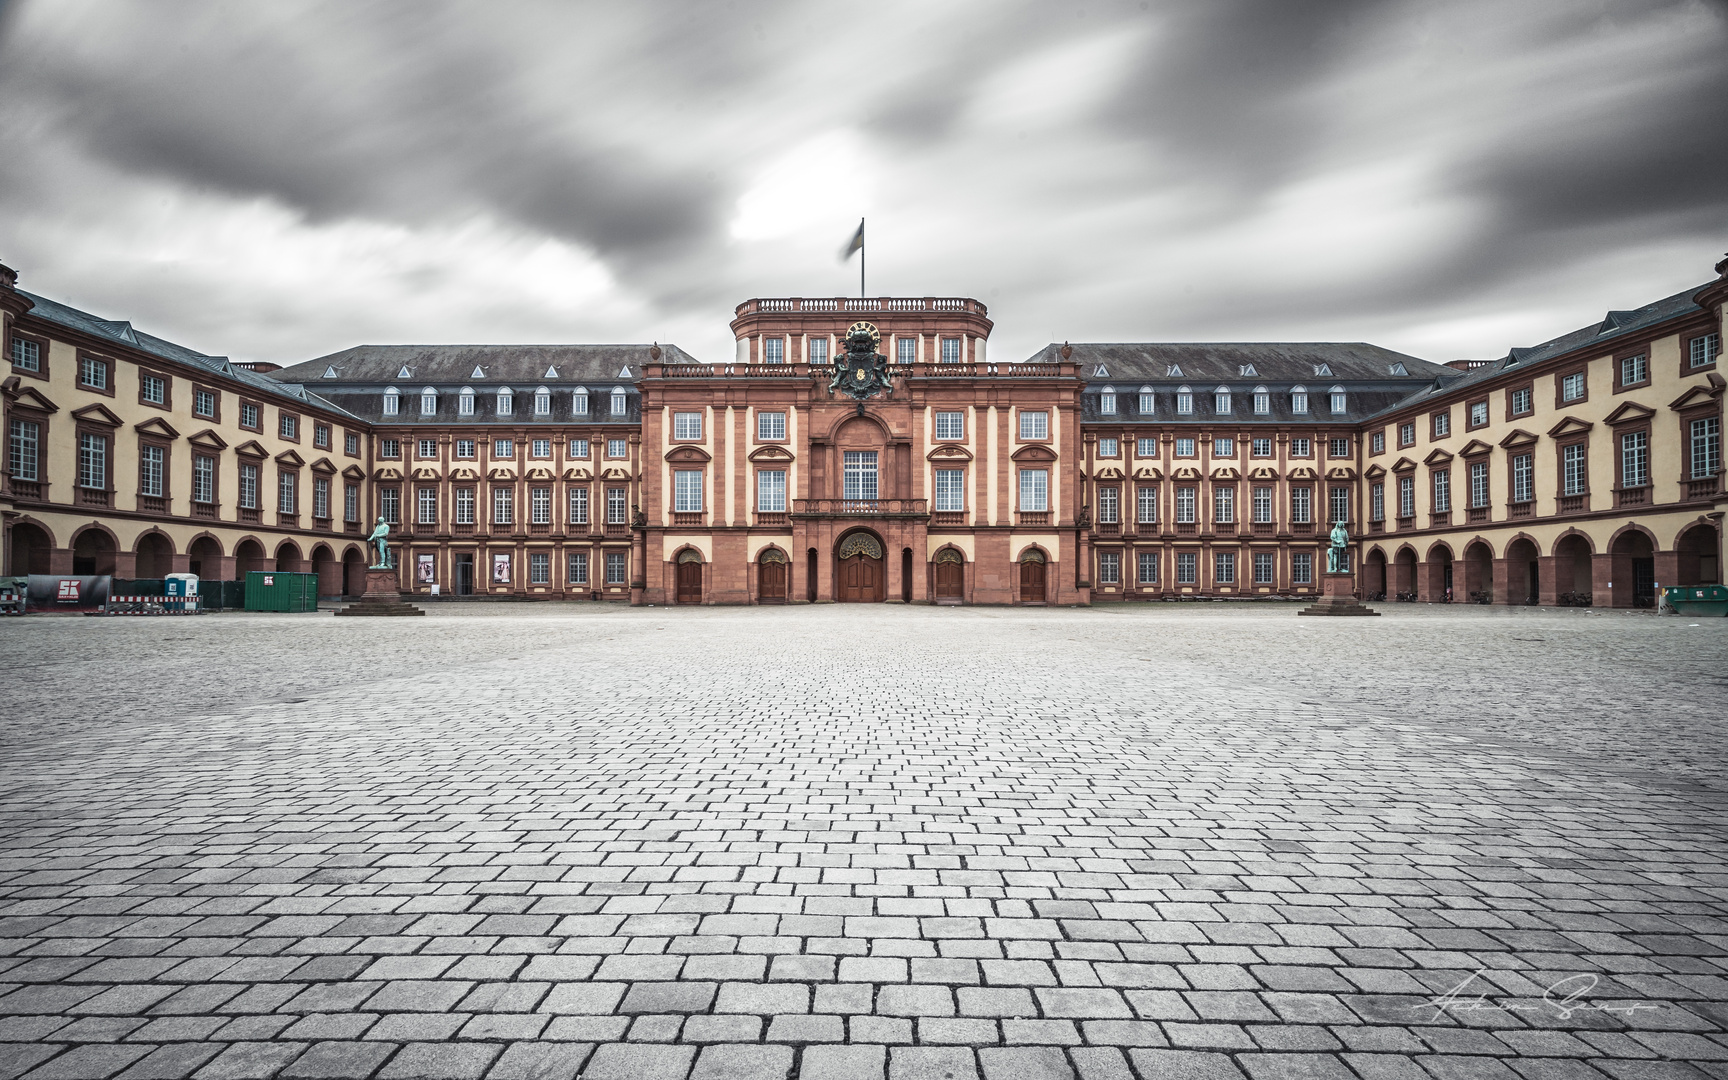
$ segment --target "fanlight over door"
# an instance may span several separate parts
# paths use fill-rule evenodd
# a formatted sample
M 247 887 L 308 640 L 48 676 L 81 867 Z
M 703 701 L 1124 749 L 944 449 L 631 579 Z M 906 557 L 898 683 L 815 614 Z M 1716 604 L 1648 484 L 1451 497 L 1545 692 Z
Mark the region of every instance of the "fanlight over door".
M 843 602 L 878 602 L 884 599 L 883 548 L 874 537 L 866 533 L 855 533 L 843 540 L 837 551 L 837 580 L 836 599 Z
M 960 552 L 952 548 L 946 548 L 937 553 L 935 560 L 935 598 L 939 601 L 959 602 L 962 598 L 964 582 L 964 559 Z
M 777 549 L 770 548 L 762 552 L 758 561 L 758 601 L 762 603 L 783 604 L 787 598 L 789 565 L 785 554 Z
M 1020 600 L 1024 603 L 1043 603 L 1046 599 L 1046 576 L 1047 566 L 1044 553 L 1036 549 L 1028 549 L 1022 556 L 1020 562 Z
M 700 604 L 702 599 L 702 565 L 700 553 L 696 551 L 687 549 L 679 554 L 676 566 L 676 601 L 680 604 Z

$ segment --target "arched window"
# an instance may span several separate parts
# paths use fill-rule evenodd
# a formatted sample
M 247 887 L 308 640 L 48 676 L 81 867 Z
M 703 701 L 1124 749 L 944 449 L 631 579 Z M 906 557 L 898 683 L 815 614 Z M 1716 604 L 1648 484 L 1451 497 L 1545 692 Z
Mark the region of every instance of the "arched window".
M 1106 386 L 1101 390 L 1099 400 L 1099 411 L 1101 415 L 1114 415 L 1117 410 L 1116 395 L 1114 387 Z
M 1193 394 L 1189 385 L 1178 386 L 1177 397 L 1177 413 L 1181 415 L 1192 414 L 1194 410 L 1193 399 Z
M 1270 394 L 1266 386 L 1256 386 L 1253 392 L 1253 410 L 1255 414 L 1265 415 L 1270 413 Z
M 1229 387 L 1220 385 L 1215 390 L 1215 397 L 1214 410 L 1217 415 L 1229 415 L 1232 411 L 1231 394 Z
M 536 389 L 534 396 L 534 416 L 549 416 L 551 412 L 551 393 L 547 387 L 541 386 Z
M 1306 414 L 1308 410 L 1308 395 L 1305 387 L 1299 385 L 1292 388 L 1291 393 L 1291 411 L 1295 414 Z
M 435 415 L 437 410 L 437 392 L 432 386 L 423 387 L 421 392 L 420 411 L 423 416 Z
M 388 416 L 399 415 L 400 393 L 396 387 L 392 386 L 386 389 L 383 398 L 383 415 Z
M 573 390 L 572 403 L 572 414 L 576 416 L 586 416 L 589 412 L 589 396 L 586 387 L 578 387 Z
M 1342 386 L 1332 386 L 1329 392 L 1330 404 L 1330 411 L 1334 414 L 1344 414 L 1347 410 L 1347 396 Z
M 465 386 L 459 391 L 458 406 L 459 415 L 470 416 L 475 413 L 475 392 L 472 387 Z
M 627 401 L 626 390 L 622 387 L 613 387 L 610 396 L 610 415 L 615 416 L 623 416 L 627 414 Z
M 1152 386 L 1142 386 L 1138 392 L 1138 412 L 1142 415 L 1152 415 L 1155 410 L 1155 396 Z
M 501 387 L 497 392 L 495 410 L 498 416 L 513 415 L 513 393 L 510 387 Z

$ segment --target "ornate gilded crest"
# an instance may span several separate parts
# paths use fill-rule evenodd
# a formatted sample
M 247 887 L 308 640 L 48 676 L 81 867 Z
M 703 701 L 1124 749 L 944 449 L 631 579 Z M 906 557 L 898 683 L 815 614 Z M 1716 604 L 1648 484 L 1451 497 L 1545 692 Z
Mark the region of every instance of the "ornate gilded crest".
M 861 554 L 873 559 L 881 560 L 883 554 L 881 546 L 875 538 L 867 533 L 855 533 L 844 540 L 837 553 L 839 559 L 843 560 Z
M 892 374 L 885 356 L 879 350 L 881 334 L 873 324 L 861 321 L 852 325 L 848 330 L 845 339 L 845 353 L 836 359 L 833 376 L 828 388 L 830 393 L 838 391 L 856 400 L 862 413 L 863 402 L 876 394 L 891 391 Z

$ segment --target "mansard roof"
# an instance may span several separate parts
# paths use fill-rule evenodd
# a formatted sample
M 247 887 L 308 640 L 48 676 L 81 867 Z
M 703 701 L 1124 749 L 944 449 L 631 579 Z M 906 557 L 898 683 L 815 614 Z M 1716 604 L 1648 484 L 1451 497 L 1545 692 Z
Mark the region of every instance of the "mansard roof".
M 405 394 L 424 385 L 455 385 L 533 387 L 544 384 L 555 389 L 587 384 L 591 390 L 620 383 L 631 384 L 639 377 L 642 366 L 655 361 L 649 343 L 635 344 L 458 345 L 360 345 L 285 368 L 275 374 L 281 378 L 342 385 L 365 384 L 397 384 Z M 676 345 L 660 344 L 660 363 L 681 364 L 694 362 L 692 357 Z
M 1188 343 L 1072 343 L 1070 360 L 1078 365 L 1080 375 L 1090 383 L 1126 384 L 1184 382 L 1208 389 L 1221 382 L 1238 386 L 1246 379 L 1253 383 L 1309 385 L 1311 391 L 1331 385 L 1315 387 L 1316 381 L 1420 383 L 1430 381 L 1447 368 L 1441 365 L 1367 343 L 1311 342 L 1196 342 Z M 1028 359 L 1032 362 L 1059 362 L 1063 346 L 1051 343 Z

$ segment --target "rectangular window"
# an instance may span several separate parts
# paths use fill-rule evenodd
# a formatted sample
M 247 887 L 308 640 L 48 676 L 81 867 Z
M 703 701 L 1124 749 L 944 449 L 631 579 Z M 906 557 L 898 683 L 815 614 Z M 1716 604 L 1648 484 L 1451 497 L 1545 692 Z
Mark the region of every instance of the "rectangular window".
M 1193 457 L 1197 456 L 1197 440 L 1190 437 L 1177 437 L 1175 441 L 1175 456 L 1179 458 Z
M 1151 416 L 1155 411 L 1155 394 L 1151 392 L 1141 392 L 1138 396 L 1138 411 L 1141 416 Z
M 1137 581 L 1141 584 L 1156 584 L 1158 580 L 1158 555 L 1154 552 L 1143 551 L 1137 554 Z
M 1621 358 L 1619 362 L 1620 383 L 1623 388 L 1644 383 L 1648 380 L 1649 375 L 1647 355 L 1640 355 Z
M 589 520 L 589 489 L 585 486 L 578 486 L 568 489 L 568 523 L 574 525 L 586 525 Z
M 163 496 L 164 487 L 165 455 L 164 448 L 157 446 L 145 445 L 140 448 L 140 482 L 139 495 L 158 498 Z
M 1256 552 L 1253 556 L 1253 583 L 1257 585 L 1270 585 L 1275 583 L 1275 554 L 1266 552 Z
M 619 438 L 607 439 L 607 459 L 624 459 L 628 457 L 628 444 L 626 439 Z
M 438 455 L 438 442 L 434 439 L 419 439 L 418 444 L 418 456 L 422 459 L 436 459 Z
M 286 515 L 293 515 L 297 513 L 297 472 L 282 470 L 279 474 L 279 513 Z M 386 518 L 394 524 L 394 519 Z
M 494 491 L 493 523 L 507 525 L 513 523 L 513 489 L 509 487 L 496 487 Z
M 530 489 L 530 520 L 533 525 L 550 525 L 552 517 L 551 504 L 551 487 L 537 486 Z
M 627 416 L 628 410 L 628 395 L 620 388 L 616 388 L 609 396 L 609 410 L 611 415 L 617 417 Z
M 620 552 L 607 552 L 606 557 L 606 583 L 610 585 L 624 585 L 627 580 L 627 554 Z
M 1293 391 L 1291 395 L 1291 410 L 1293 414 L 1308 414 L 1308 394 L 1304 391 Z
M 536 438 L 531 441 L 531 457 L 538 459 L 548 459 L 552 457 L 551 440 L 546 438 Z
M 1400 517 L 1407 518 L 1413 517 L 1415 513 L 1415 490 L 1414 477 L 1406 476 L 1398 479 L 1399 504 L 1398 513 Z
M 1450 478 L 1449 469 L 1435 470 L 1432 475 L 1433 485 L 1433 499 L 1432 512 L 1437 513 L 1447 513 L 1451 511 L 1450 500 Z
M 393 387 L 382 396 L 382 416 L 394 416 L 399 413 L 400 395 Z
M 778 365 L 784 363 L 784 338 L 778 337 L 765 337 L 762 342 L 763 346 L 763 363 Z
M 1488 402 L 1484 400 L 1471 403 L 1469 407 L 1469 427 L 1476 428 L 1488 424 Z
M 259 430 L 261 425 L 261 409 L 257 404 L 243 402 L 240 407 L 240 426 L 250 430 Z
M 1649 483 L 1648 458 L 1648 435 L 1644 432 L 1632 432 L 1620 436 L 1622 488 L 1642 487 Z
M 1330 411 L 1334 414 L 1342 414 L 1347 412 L 1347 396 L 1345 392 L 1335 390 L 1329 393 Z
M 459 487 L 454 490 L 455 504 L 455 523 L 463 525 L 475 525 L 475 489 L 471 487 Z
M 1236 577 L 1236 553 L 1215 552 L 1215 583 L 1223 585 L 1234 584 Z
M 1040 440 L 1048 438 L 1048 414 L 1043 411 L 1021 411 L 1019 415 L 1019 436 L 1021 440 Z
M 1214 490 L 1214 517 L 1215 523 L 1225 524 L 1234 523 L 1235 519 L 1234 498 L 1236 492 L 1234 486 L 1216 486 Z
M 786 413 L 776 411 L 768 412 L 757 413 L 757 439 L 764 441 L 777 441 L 786 439 Z
M 1144 524 L 1155 524 L 1158 519 L 1158 502 L 1156 485 L 1139 485 L 1136 490 L 1136 504 L 1137 522 Z
M 964 439 L 964 413 L 959 411 L 944 411 L 935 413 L 935 438 L 940 441 L 959 441 Z
M 1587 448 L 1585 444 L 1579 443 L 1562 447 L 1563 486 L 1562 493 L 1569 496 L 1585 494 L 1587 490 Z
M 1384 482 L 1375 482 L 1370 485 L 1370 520 L 1374 522 L 1383 522 L 1385 517 Z
M 393 486 L 379 488 L 381 515 L 386 522 L 394 526 L 400 524 L 400 488 Z
M 1235 455 L 1234 440 L 1230 438 L 1214 438 L 1213 456 L 1220 458 L 1232 457 Z
M 608 487 L 606 491 L 606 503 L 607 523 L 620 525 L 628 523 L 628 498 L 626 489 L 618 487 Z
M 827 338 L 811 338 L 807 343 L 808 355 L 808 363 L 815 365 L 826 365 L 828 361 L 828 349 L 829 343 Z
M 1314 555 L 1309 552 L 1294 552 L 1292 556 L 1292 583 L 1298 585 L 1311 585 L 1313 580 Z
M 318 519 L 327 520 L 330 516 L 330 480 L 326 477 L 314 477 L 314 493 L 313 516 Z
M 1584 398 L 1586 385 L 1584 372 L 1575 372 L 1562 376 L 1561 381 L 1561 402 L 1573 402 Z
M 957 363 L 961 362 L 962 342 L 960 338 L 942 338 L 941 343 L 941 362 L 945 364 Z M 1040 439 L 1044 436 L 1034 436 Z
M 1290 494 L 1291 498 L 1292 522 L 1300 524 L 1311 524 L 1313 520 L 1312 515 L 1312 488 L 1307 486 L 1297 486 L 1291 488 Z
M 209 456 L 195 455 L 193 459 L 193 485 L 192 498 L 195 503 L 206 504 L 214 502 L 215 472 L 216 460 Z
M 544 552 L 529 552 L 529 585 L 550 585 L 550 553 Z
M 381 439 L 379 457 L 387 459 L 396 459 L 400 457 L 400 441 L 395 439 Z
M 1020 474 L 1019 509 L 1023 512 L 1048 512 L 1048 471 L 1044 469 L 1021 469 Z
M 1491 503 L 1489 489 L 1489 465 L 1485 462 L 1476 462 L 1469 465 L 1470 504 L 1473 509 L 1480 509 L 1489 507 Z
M 762 470 L 757 472 L 757 501 L 756 508 L 759 513 L 786 513 L 786 472 L 782 470 Z M 942 509 L 940 492 L 937 499 L 938 509 Z
M 313 442 L 315 447 L 328 450 L 331 446 L 331 429 L 328 424 L 315 424 Z
M 1273 450 L 1273 444 L 1271 438 L 1254 438 L 1251 444 L 1251 455 L 1258 458 L 1267 458 L 1272 456 Z
M 1120 553 L 1113 551 L 1099 552 L 1099 576 L 1100 584 L 1107 585 L 1120 585 Z
M 514 456 L 513 439 L 494 439 L 492 454 L 493 460 L 513 460 Z
M 1193 524 L 1196 520 L 1197 489 L 1191 486 L 1178 486 L 1176 490 L 1176 520 L 1178 524 Z
M 470 391 L 465 391 L 458 396 L 458 414 L 464 416 L 474 415 L 475 410 L 475 395 Z
M 242 463 L 239 465 L 238 482 L 238 506 L 245 509 L 259 509 L 259 468 L 256 464 Z
M 499 391 L 495 399 L 495 414 L 501 416 L 513 415 L 513 394 L 509 389 Z
M 675 512 L 682 513 L 701 513 L 703 508 L 703 473 L 699 470 L 679 470 L 674 472 Z
M 1253 412 L 1258 415 L 1268 415 L 1270 411 L 1270 393 L 1265 391 L 1256 391 L 1253 395 Z
M 350 483 L 344 485 L 344 521 L 357 523 L 359 519 L 359 509 L 360 489 L 359 485 Z
M 1432 436 L 1437 439 L 1447 437 L 1450 432 L 1450 415 L 1449 411 L 1432 414 Z
M 1510 397 L 1510 406 L 1512 414 L 1516 416 L 1526 414 L 1532 411 L 1532 394 L 1530 388 L 1517 388 L 1512 391 Z
M 680 440 L 699 440 L 702 436 L 702 414 L 698 412 L 676 412 L 673 417 L 674 423 L 674 438 Z
M 1215 413 L 1219 415 L 1226 415 L 1232 413 L 1232 407 L 1231 394 L 1227 392 L 1215 392 Z
M 1689 340 L 1689 366 L 1695 368 L 1707 366 L 1715 362 L 1721 351 L 1721 338 L 1719 333 L 1712 333 Z
M 1098 456 L 1102 458 L 1114 458 L 1118 456 L 1118 440 L 1114 438 L 1099 438 L 1098 443 Z
M 216 414 L 217 401 L 215 392 L 203 389 L 196 389 L 194 393 L 193 408 L 194 415 L 204 418 L 213 418 Z
M 159 376 L 141 372 L 140 379 L 140 397 L 143 402 L 152 404 L 161 405 L 165 404 L 167 399 L 167 383 L 165 379 Z
M 911 364 L 916 362 L 916 355 L 918 339 L 909 337 L 899 337 L 896 341 L 896 359 L 899 364 Z
M 1191 415 L 1193 411 L 1193 393 L 1183 388 L 1176 394 L 1176 412 L 1180 415 Z
M 579 389 L 573 392 L 571 411 L 573 416 L 584 417 L 588 415 L 590 407 L 589 397 L 585 389 Z
M 1290 444 L 1291 448 L 1290 456 L 1294 458 L 1308 458 L 1311 454 L 1311 440 L 1307 438 L 1292 438 Z
M 1271 486 L 1257 486 L 1252 489 L 1252 522 L 1259 524 L 1271 523 L 1272 519 L 1273 498 L 1274 490 Z
M 438 519 L 437 502 L 437 488 L 428 486 L 422 486 L 417 489 L 417 520 L 419 524 L 431 525 L 436 524 Z
M 1110 486 L 1098 488 L 1098 495 L 1099 504 L 1097 521 L 1102 524 L 1119 524 L 1119 505 L 1120 493 L 1118 487 Z
M 961 512 L 965 509 L 964 488 L 964 470 L 956 469 L 937 469 L 935 473 L 935 510 L 939 512 Z
M 21 370 L 36 373 L 41 372 L 41 361 L 40 346 L 38 342 L 15 337 L 11 341 L 10 357 L 12 364 Z
M 1329 441 L 1328 457 L 1332 459 L 1344 459 L 1350 457 L 1350 440 L 1346 438 L 1334 438 Z
M 1711 417 L 1692 421 L 1689 426 L 1690 436 L 1690 475 L 1692 479 L 1707 479 L 1716 475 L 1721 470 L 1721 422 L 1719 418 Z
M 35 422 L 13 419 L 9 421 L 8 460 L 8 471 L 10 476 L 17 480 L 35 482 L 40 478 L 40 425 Z
M 1405 447 L 1415 444 L 1415 425 L 1413 421 L 1400 424 L 1398 428 L 1399 436 L 1399 445 Z
M 877 451 L 845 451 L 843 457 L 843 497 L 848 500 L 875 500 L 878 496 Z
M 1197 583 L 1197 553 L 1189 552 L 1179 552 L 1176 557 L 1177 579 L 1177 585 L 1192 585 Z
M 1384 430 L 1373 432 L 1370 439 L 1371 443 L 1371 453 L 1377 454 L 1385 452 L 1385 435 Z
M 1138 438 L 1136 445 L 1136 457 L 1144 459 L 1155 458 L 1159 456 L 1158 440 L 1154 438 Z
M 79 382 L 82 387 L 99 390 L 106 390 L 108 385 L 108 366 L 105 361 L 85 356 L 79 356 Z
M 552 410 L 551 403 L 551 396 L 549 392 L 543 390 L 535 392 L 534 399 L 534 414 L 538 416 L 549 416 Z
M 569 552 L 568 557 L 568 570 L 567 583 L 571 585 L 587 585 L 589 580 L 589 569 L 588 554 L 584 552 Z
M 571 439 L 568 444 L 567 451 L 567 458 L 574 460 L 587 460 L 590 455 L 589 441 L 585 439 Z
M 291 414 L 281 413 L 279 417 L 279 437 L 291 440 L 298 438 L 298 417 Z
M 345 452 L 351 456 L 358 456 L 360 451 L 360 437 L 358 433 L 348 432 L 345 435 Z
M 1116 395 L 1112 392 L 1107 391 L 1100 394 L 1098 410 L 1101 415 L 1114 415 L 1116 412 Z
M 107 490 L 107 438 L 101 435 L 89 434 L 79 434 L 78 487 L 95 490 Z
M 456 439 L 455 444 L 455 457 L 459 459 L 475 459 L 477 452 L 476 439 Z
M 1342 486 L 1334 486 L 1329 488 L 1328 496 L 1329 500 L 1329 521 L 1335 523 L 1341 521 L 1347 522 L 1351 521 L 1350 508 L 1350 488 Z
M 1527 503 L 1533 500 L 1533 460 L 1530 454 L 1514 455 L 1510 461 L 1512 481 L 1512 501 L 1516 503 Z

